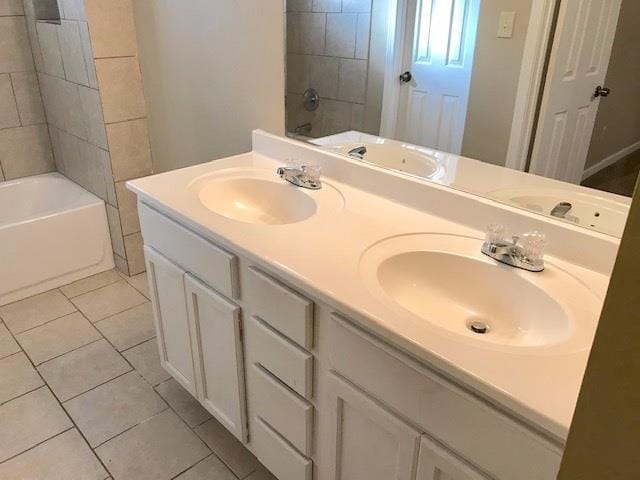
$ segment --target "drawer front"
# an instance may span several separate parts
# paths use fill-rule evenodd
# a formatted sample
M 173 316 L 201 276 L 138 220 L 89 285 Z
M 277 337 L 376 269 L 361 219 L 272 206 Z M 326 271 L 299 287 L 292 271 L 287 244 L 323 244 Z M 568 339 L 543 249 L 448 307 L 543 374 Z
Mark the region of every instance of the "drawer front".
M 254 360 L 258 362 L 266 369 L 298 394 L 307 399 L 312 398 L 313 370 L 313 356 L 298 346 L 256 317 L 251 317 L 247 325 L 248 329 L 246 337 L 247 350 L 252 352 Z
M 263 419 L 295 447 L 306 455 L 311 455 L 311 449 L 313 426 L 313 406 L 295 394 L 260 366 L 254 364 L 254 381 L 252 387 L 252 393 L 258 400 L 255 404 L 255 413 Z
M 258 269 L 250 266 L 247 279 L 257 315 L 268 324 L 298 344 L 306 348 L 311 348 L 313 343 L 313 303 L 309 300 Z
M 256 420 L 254 429 L 252 433 L 252 445 L 257 458 L 280 480 L 312 480 L 312 462 L 308 459 L 300 454 L 292 447 L 274 430 L 259 417 Z
M 238 276 L 238 264 L 237 257 L 195 234 L 144 204 L 140 203 L 138 207 L 142 231 L 145 244 L 151 246 L 202 280 L 208 285 L 229 298 L 239 299 Z
M 498 478 L 517 478 L 523 480 L 547 480 L 556 478 L 562 455 L 561 449 L 508 416 L 496 410 L 485 402 L 470 395 L 449 381 L 435 374 L 422 364 L 335 314 L 330 325 L 329 360 L 331 367 L 394 410 L 417 424 L 426 432 L 493 477 Z

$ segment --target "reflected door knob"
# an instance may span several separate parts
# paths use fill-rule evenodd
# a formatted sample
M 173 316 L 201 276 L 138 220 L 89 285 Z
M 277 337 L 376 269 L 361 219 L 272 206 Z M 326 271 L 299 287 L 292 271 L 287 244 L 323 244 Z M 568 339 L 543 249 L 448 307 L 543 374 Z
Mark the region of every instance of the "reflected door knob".
M 597 86 L 593 96 L 597 98 L 600 97 L 606 98 L 611 94 L 611 90 L 607 87 Z
M 400 83 L 407 83 L 411 81 L 412 79 L 412 73 L 409 71 L 407 71 L 400 75 L 399 80 L 400 78 Z

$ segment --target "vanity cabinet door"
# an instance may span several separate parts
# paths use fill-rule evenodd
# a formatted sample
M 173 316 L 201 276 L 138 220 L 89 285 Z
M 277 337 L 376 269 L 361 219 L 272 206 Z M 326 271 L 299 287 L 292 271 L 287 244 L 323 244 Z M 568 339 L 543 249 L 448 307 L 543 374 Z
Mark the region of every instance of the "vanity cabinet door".
M 191 275 L 187 273 L 185 277 L 185 284 L 189 317 L 194 329 L 195 354 L 194 359 L 199 394 L 198 398 L 208 411 L 242 442 L 246 442 L 247 438 L 246 399 L 240 317 L 240 308 L 236 305 L 220 295 Z
M 329 443 L 330 451 L 335 452 L 332 462 L 331 478 L 337 480 L 363 479 L 372 480 L 414 480 L 416 476 L 416 468 L 421 434 L 382 406 L 358 388 L 338 375 L 330 374 L 328 381 L 333 429 L 332 437 L 325 440 Z
M 421 440 L 418 469 L 417 480 L 487 480 L 490 478 L 485 476 L 464 462 L 457 458 L 445 449 L 423 435 Z
M 188 320 L 184 283 L 185 271 L 170 261 L 154 249 L 145 246 L 145 255 L 150 282 L 155 323 L 161 362 L 162 366 L 186 389 L 193 395 L 197 397 L 197 390 L 195 381 L 191 327 Z

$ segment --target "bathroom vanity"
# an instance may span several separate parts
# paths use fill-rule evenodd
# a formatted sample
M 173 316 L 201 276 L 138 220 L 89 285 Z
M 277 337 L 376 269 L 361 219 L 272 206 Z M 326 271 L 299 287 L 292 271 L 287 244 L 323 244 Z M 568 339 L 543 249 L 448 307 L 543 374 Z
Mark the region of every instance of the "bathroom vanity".
M 402 480 L 555 479 L 618 243 L 615 238 L 416 179 L 399 175 L 296 142 L 256 131 L 251 153 L 129 182 L 129 188 L 137 193 L 162 366 L 280 480 Z M 481 253 L 485 225 L 500 222 L 518 233 L 534 230 L 545 232 L 548 242 L 545 271 L 536 273 L 503 265 Z M 322 189 L 301 189 L 279 178 L 275 171 L 292 159 L 322 167 Z M 483 333 L 469 328 L 476 321 L 488 327 Z

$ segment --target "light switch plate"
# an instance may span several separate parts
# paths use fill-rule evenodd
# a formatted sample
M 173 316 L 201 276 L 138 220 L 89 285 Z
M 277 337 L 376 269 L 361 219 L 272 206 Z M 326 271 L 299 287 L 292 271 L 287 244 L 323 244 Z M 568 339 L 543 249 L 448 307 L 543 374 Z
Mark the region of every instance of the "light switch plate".
M 501 12 L 500 17 L 497 38 L 513 38 L 513 31 L 515 22 L 516 12 Z

